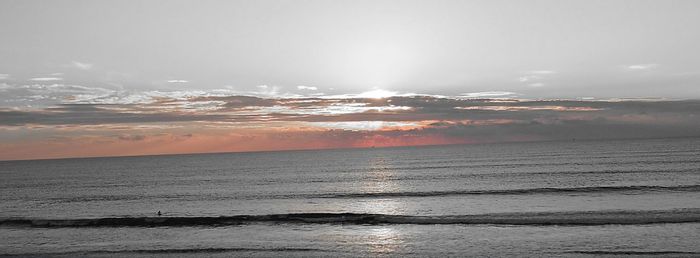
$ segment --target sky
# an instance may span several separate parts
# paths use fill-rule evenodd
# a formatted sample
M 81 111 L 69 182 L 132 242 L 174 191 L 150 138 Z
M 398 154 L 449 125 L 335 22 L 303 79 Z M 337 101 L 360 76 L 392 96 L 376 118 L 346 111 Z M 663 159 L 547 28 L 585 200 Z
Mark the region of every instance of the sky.
M 624 1 L 620 0 L 508 1 L 208 1 L 0 0 L 0 111 L 0 160 L 212 152 L 395 146 L 579 139 L 682 137 L 700 135 L 700 14 L 700 1 Z

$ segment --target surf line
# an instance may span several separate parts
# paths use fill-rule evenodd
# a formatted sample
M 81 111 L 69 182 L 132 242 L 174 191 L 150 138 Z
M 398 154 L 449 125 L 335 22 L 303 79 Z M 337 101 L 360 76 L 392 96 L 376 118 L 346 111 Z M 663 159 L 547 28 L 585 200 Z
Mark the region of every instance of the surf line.
M 305 213 L 254 215 L 245 215 L 210 217 L 126 217 L 83 219 L 40 219 L 18 218 L 0 220 L 0 226 L 7 227 L 157 227 L 216 226 L 240 225 L 259 223 L 332 224 L 354 224 L 358 225 L 391 224 L 483 224 L 506 225 L 537 225 L 588 226 L 617 224 L 622 225 L 633 225 L 667 223 L 693 223 L 700 222 L 700 208 L 639 211 L 625 210 L 597 211 L 547 212 L 502 213 L 470 215 L 420 216 L 356 213 Z

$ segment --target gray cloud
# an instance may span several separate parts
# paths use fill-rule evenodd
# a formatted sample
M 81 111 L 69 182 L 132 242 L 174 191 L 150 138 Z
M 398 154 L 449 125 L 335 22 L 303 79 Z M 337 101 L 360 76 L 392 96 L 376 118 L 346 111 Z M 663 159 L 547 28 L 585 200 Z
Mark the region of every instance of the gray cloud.
M 30 111 L 0 110 L 0 125 L 11 126 L 38 125 L 88 125 L 111 124 L 134 124 L 168 122 L 201 121 L 223 121 L 234 120 L 247 117 L 245 116 L 235 116 L 173 113 L 166 112 L 160 113 L 144 113 L 136 112 L 137 108 L 126 106 L 118 106 L 121 108 L 127 108 L 126 111 L 110 109 L 114 106 L 106 105 L 76 104 L 74 105 L 61 105 L 57 107 L 48 108 L 40 111 Z
M 74 61 L 70 64 L 72 64 L 72 66 L 78 69 L 83 70 L 90 70 L 92 69 L 94 65 L 90 63 L 78 62 L 79 61 Z
M 423 130 L 422 133 L 434 133 L 458 138 L 466 137 L 484 142 L 499 142 L 511 140 L 528 140 L 532 141 L 545 140 L 600 139 L 654 138 L 665 137 L 690 137 L 699 135 L 700 121 L 690 121 L 671 125 L 663 123 L 642 123 L 613 121 L 603 118 L 598 118 L 591 120 L 559 120 L 549 123 L 542 123 L 534 121 L 528 122 L 488 125 L 451 124 L 446 126 L 437 126 Z
M 492 98 L 501 97 L 503 98 L 507 97 L 511 98 L 517 96 L 518 94 L 514 92 L 500 91 L 487 91 L 485 92 L 481 92 L 463 93 L 459 95 L 460 97 L 469 98 Z
M 128 141 L 141 141 L 146 139 L 146 136 L 144 135 L 120 135 L 117 137 L 119 140 Z
M 81 101 L 89 99 L 93 99 L 103 97 L 114 94 L 116 92 L 109 89 L 94 87 L 88 87 L 77 85 L 72 85 L 59 83 L 51 84 L 35 84 L 17 85 L 4 83 L 0 83 L 0 107 L 18 107 L 33 106 L 44 107 L 68 102 Z
M 31 81 L 59 81 L 63 80 L 63 78 L 57 77 L 38 77 L 29 79 Z
M 64 104 L 33 111 L 5 109 L 0 110 L 0 126 L 48 125 L 152 124 L 173 122 L 250 123 L 264 125 L 270 122 L 322 122 L 326 123 L 376 121 L 413 122 L 434 121 L 417 130 L 422 133 L 434 133 L 452 137 L 481 137 L 487 140 L 496 140 L 498 136 L 516 138 L 556 139 L 579 138 L 584 139 L 595 138 L 670 137 L 696 135 L 700 134 L 700 101 L 608 101 L 546 100 L 468 99 L 440 98 L 428 96 L 395 97 L 384 99 L 328 99 L 310 98 L 288 99 L 269 99 L 247 96 L 220 96 L 188 98 L 184 103 L 219 103 L 215 109 L 191 110 L 182 104 L 182 100 L 163 100 L 147 104 Z M 317 113 L 312 110 L 323 110 L 331 107 L 339 108 L 346 107 L 351 112 L 327 113 Z M 169 109 L 162 106 L 176 105 Z M 366 107 L 376 109 L 356 109 Z
M 314 86 L 306 86 L 301 85 L 297 86 L 297 89 L 302 90 L 309 90 L 314 91 L 318 90 L 318 88 Z
M 279 100 L 273 99 L 267 99 L 258 97 L 248 96 L 231 96 L 221 97 L 213 96 L 211 97 L 197 97 L 189 100 L 194 102 L 209 101 L 221 101 L 225 103 L 221 106 L 224 108 L 232 108 L 257 107 L 267 107 L 277 105 L 281 103 Z
M 656 68 L 659 65 L 657 64 L 637 64 L 633 65 L 629 65 L 625 67 L 627 69 L 631 71 L 640 70 L 648 70 Z

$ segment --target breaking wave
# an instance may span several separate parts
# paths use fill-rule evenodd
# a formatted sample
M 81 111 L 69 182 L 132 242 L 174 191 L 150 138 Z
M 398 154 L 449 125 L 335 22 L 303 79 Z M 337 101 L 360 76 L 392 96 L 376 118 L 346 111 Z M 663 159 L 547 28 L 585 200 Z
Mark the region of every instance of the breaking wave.
M 583 254 L 600 255 L 696 255 L 700 254 L 700 252 L 675 251 L 609 251 L 598 250 L 594 251 L 572 251 L 567 253 Z
M 310 198 L 366 198 L 397 197 L 425 197 L 436 196 L 459 195 L 514 195 L 531 194 L 554 193 L 580 193 L 603 192 L 649 191 L 665 191 L 688 192 L 695 192 L 700 191 L 700 185 L 661 186 L 652 186 L 640 185 L 638 186 L 606 186 L 584 187 L 556 188 L 535 188 L 515 189 L 493 190 L 467 190 L 445 191 L 413 192 L 389 192 L 367 193 L 347 193 L 327 194 L 309 195 L 303 197 Z
M 109 250 L 87 251 L 62 252 L 48 253 L 31 253 L 9 254 L 0 254 L 0 257 L 15 257 L 38 256 L 81 256 L 95 254 L 119 255 L 136 254 L 169 254 L 173 255 L 178 254 L 213 254 L 220 253 L 243 252 L 280 252 L 284 253 L 293 252 L 331 252 L 327 250 L 308 248 L 188 248 L 184 249 L 178 248 L 173 249 L 153 249 L 131 250 Z
M 482 224 L 509 225 L 560 225 L 583 226 L 618 224 L 623 225 L 634 225 L 664 223 L 687 223 L 700 222 L 700 208 L 689 208 L 686 209 L 638 211 L 624 210 L 592 211 L 503 213 L 471 215 L 422 216 L 351 213 L 310 213 L 226 216 L 214 217 L 125 217 L 82 219 L 41 219 L 15 218 L 0 220 L 0 226 L 19 227 L 177 227 L 200 226 L 221 226 L 240 225 L 258 223 L 287 223 L 320 224 L 334 223 L 343 224 Z

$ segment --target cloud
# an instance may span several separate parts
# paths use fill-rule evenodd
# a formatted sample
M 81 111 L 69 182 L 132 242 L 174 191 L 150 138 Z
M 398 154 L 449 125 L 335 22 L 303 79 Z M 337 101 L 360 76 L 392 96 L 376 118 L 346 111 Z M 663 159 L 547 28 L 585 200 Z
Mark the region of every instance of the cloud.
M 697 120 L 690 123 L 680 123 L 668 128 L 668 123 L 661 121 L 644 122 L 640 121 L 621 121 L 610 118 L 582 119 L 569 118 L 562 119 L 538 120 L 480 125 L 475 125 L 468 123 L 458 123 L 446 124 L 432 128 L 422 129 L 421 134 L 436 134 L 451 138 L 455 140 L 469 138 L 481 142 L 495 142 L 528 140 L 526 141 L 549 140 L 594 139 L 654 138 L 661 137 L 685 137 L 698 135 L 693 128 L 699 125 Z
M 456 107 L 456 109 L 469 110 L 483 110 L 506 111 L 515 111 L 538 110 L 543 110 L 564 111 L 583 111 L 581 112 L 590 111 L 598 111 L 603 110 L 599 108 L 583 107 L 577 107 L 555 106 L 469 106 L 467 107 Z
M 256 90 L 245 93 L 250 94 L 257 96 L 268 97 L 280 97 L 280 87 L 277 86 L 259 85 L 255 87 L 258 89 Z
M 518 95 L 517 93 L 504 91 L 485 91 L 487 92 L 482 92 L 464 93 L 460 95 L 460 97 L 471 98 L 484 98 L 505 97 L 512 97 Z
M 59 81 L 63 80 L 63 78 L 57 77 L 37 77 L 35 78 L 31 78 L 30 81 Z
M 130 104 L 63 104 L 45 108 L 17 109 L 0 109 L 0 126 L 35 126 L 127 124 L 139 124 L 154 125 L 177 122 L 183 125 L 208 124 L 263 127 L 274 125 L 285 127 L 292 124 L 305 123 L 310 128 L 333 128 L 349 130 L 375 130 L 420 124 L 424 125 L 428 121 L 440 121 L 455 123 L 470 121 L 470 125 L 483 124 L 492 124 L 496 121 L 526 123 L 547 121 L 586 120 L 605 119 L 618 122 L 666 124 L 671 127 L 676 123 L 700 123 L 700 101 L 592 101 L 560 100 L 550 101 L 540 100 L 532 101 L 512 99 L 494 99 L 486 97 L 511 96 L 512 92 L 480 92 L 465 94 L 476 98 L 442 98 L 427 96 L 395 96 L 384 98 L 368 98 L 364 97 L 331 99 L 323 98 L 267 98 L 248 96 L 220 96 L 186 97 L 190 95 L 172 98 L 167 95 L 157 95 L 157 100 Z M 74 86 L 43 86 L 44 91 L 55 91 L 59 93 L 79 93 L 87 91 L 93 93 L 94 89 Z M 1 93 L 8 89 L 0 88 Z
M 177 79 L 171 79 L 173 80 L 168 80 L 165 82 L 172 83 L 187 83 L 190 81 Z
M 557 73 L 555 71 L 547 70 L 536 70 L 534 71 L 530 71 L 529 74 L 535 74 L 544 75 L 553 74 Z
M 308 148 L 388 146 L 541 140 L 600 139 L 700 136 L 700 100 L 679 101 L 620 100 L 608 101 L 491 99 L 487 98 L 446 98 L 427 96 L 395 96 L 384 98 L 267 98 L 247 96 L 192 96 L 188 93 L 162 93 L 155 101 L 130 104 L 63 104 L 50 107 L 21 109 L 0 108 L 0 137 L 17 142 L 17 146 L 28 146 L 30 140 L 34 147 L 24 147 L 23 155 L 16 154 L 15 148 L 0 141 L 0 160 L 4 151 L 13 157 L 36 157 L 50 145 L 62 143 L 55 153 L 67 155 L 66 149 L 81 150 L 78 146 L 89 147 L 103 155 L 134 154 L 140 150 L 148 149 L 150 154 L 224 151 L 274 150 Z M 87 88 L 59 86 L 43 88 L 62 92 L 91 90 Z M 471 96 L 506 95 L 512 92 L 479 92 Z M 0 84 L 0 98 L 8 89 Z M 111 151 L 103 151 L 110 145 L 120 145 Z M 93 151 L 75 155 L 97 155 Z M 182 143 L 175 149 L 171 144 Z M 21 131 L 23 139 L 16 136 Z
M 312 125 L 327 128 L 339 129 L 355 131 L 371 131 L 385 129 L 396 129 L 406 127 L 415 127 L 419 125 L 417 123 L 409 122 L 401 122 L 379 121 L 346 121 L 342 122 L 311 122 Z
M 72 85 L 59 83 L 49 82 L 51 84 L 44 84 L 40 83 L 23 85 L 0 84 L 0 107 L 24 107 L 30 105 L 37 107 L 50 106 L 62 103 L 80 102 L 103 98 L 107 96 L 115 94 L 114 90 L 96 87 L 88 87 L 77 85 Z
M 352 94 L 346 95 L 347 97 L 352 98 L 372 98 L 376 99 L 385 98 L 393 96 L 397 96 L 398 92 L 385 90 L 381 89 L 374 89 L 374 90 L 363 92 L 359 94 Z
M 657 67 L 659 65 L 657 64 L 649 63 L 651 64 L 641 64 L 629 65 L 625 67 L 628 70 L 632 71 L 649 70 Z
M 189 101 L 200 102 L 207 102 L 214 101 L 223 103 L 222 107 L 231 108 L 235 108 L 258 107 L 269 107 L 279 105 L 280 101 L 276 100 L 250 96 L 212 96 L 210 97 L 199 97 L 191 99 Z
M 518 81 L 523 83 L 527 83 L 528 86 L 533 87 L 541 87 L 545 85 L 543 82 L 545 80 L 550 76 L 557 73 L 555 71 L 547 70 L 533 70 L 535 71 L 531 71 L 525 72 L 525 75 L 518 77 Z
M 518 81 L 523 82 L 527 82 L 534 79 L 538 79 L 541 77 L 535 76 L 523 76 L 518 78 Z
M 147 138 L 143 135 L 132 135 L 126 134 L 124 135 L 120 135 L 117 137 L 119 140 L 128 141 L 141 141 Z
M 76 104 L 72 105 L 62 105 L 37 111 L 0 110 L 0 125 L 16 126 L 37 125 L 90 125 L 113 124 L 131 124 L 150 123 L 173 122 L 216 121 L 241 120 L 246 119 L 246 116 L 227 115 L 215 114 L 195 114 L 184 112 L 172 112 L 168 111 L 154 112 L 147 109 L 131 105 L 105 105 Z
M 298 88 L 296 89 L 303 90 L 309 90 L 314 91 L 318 90 L 318 88 L 313 86 L 305 86 L 301 85 L 296 87 Z
M 73 61 L 72 64 L 72 66 L 78 69 L 83 70 L 88 70 L 92 69 L 94 65 L 90 63 L 86 63 L 75 61 Z

